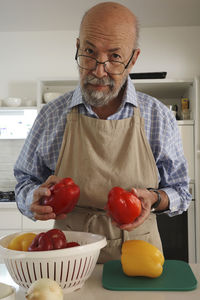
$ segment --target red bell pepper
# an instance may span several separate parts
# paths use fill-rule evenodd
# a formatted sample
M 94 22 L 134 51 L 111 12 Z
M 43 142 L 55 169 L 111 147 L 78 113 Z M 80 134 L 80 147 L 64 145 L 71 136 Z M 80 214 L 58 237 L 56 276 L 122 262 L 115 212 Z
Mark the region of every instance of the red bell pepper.
M 61 230 L 57 229 L 53 229 L 46 232 L 43 232 L 37 235 L 36 236 L 32 243 L 29 247 L 28 251 L 45 251 L 58 249 L 62 249 L 67 247 L 67 242 L 66 238 L 64 234 Z
M 66 248 L 67 241 L 65 235 L 61 230 L 57 229 L 53 229 L 46 232 L 47 237 L 48 236 L 52 243 L 54 251 L 56 249 L 58 249 Z
M 66 244 L 66 248 L 77 247 L 75 246 L 80 246 L 80 244 L 76 242 L 69 242 Z
M 37 235 L 36 236 L 31 244 L 28 249 L 28 251 L 44 251 L 53 250 L 53 246 L 52 242 L 46 234 L 46 233 L 43 232 Z
M 80 194 L 80 190 L 79 186 L 75 184 L 73 180 L 70 178 L 64 178 L 58 183 L 50 187 L 51 195 L 47 197 L 46 197 L 41 201 L 42 205 L 47 205 L 52 207 L 53 208 L 53 212 L 57 215 L 64 213 L 68 213 L 73 210 L 79 198 Z
M 140 215 L 141 211 L 141 202 L 136 196 L 133 192 L 129 192 L 120 187 L 113 187 L 110 191 L 108 195 L 108 201 L 106 207 L 110 216 L 111 216 L 114 221 L 120 225 L 133 223 L 134 220 Z

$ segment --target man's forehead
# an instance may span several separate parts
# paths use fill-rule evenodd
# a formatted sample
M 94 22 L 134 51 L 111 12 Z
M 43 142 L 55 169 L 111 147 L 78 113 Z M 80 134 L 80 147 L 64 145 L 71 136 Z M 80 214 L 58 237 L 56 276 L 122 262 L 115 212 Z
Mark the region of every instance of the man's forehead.
M 95 44 L 97 43 L 93 43 L 86 39 L 87 40 L 83 40 L 83 43 L 86 47 L 87 45 L 93 47 L 91 48 L 97 49 L 98 47 L 99 46 Z M 106 49 L 110 52 L 119 51 L 123 48 L 119 46 L 114 46 L 116 47 L 113 47 Z
M 80 36 L 80 46 L 89 46 L 93 48 L 94 49 L 103 49 L 110 52 L 117 51 L 123 51 L 123 49 L 132 48 L 134 43 L 134 39 L 133 36 L 128 33 L 123 33 L 115 35 L 115 36 L 106 32 L 97 32 L 93 31 L 93 32 L 89 31 L 85 31 Z

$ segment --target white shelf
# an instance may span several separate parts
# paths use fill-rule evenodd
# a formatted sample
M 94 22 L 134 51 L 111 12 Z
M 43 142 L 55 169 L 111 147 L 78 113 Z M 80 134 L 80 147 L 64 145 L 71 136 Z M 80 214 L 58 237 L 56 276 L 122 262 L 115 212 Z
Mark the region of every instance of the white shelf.
M 132 79 L 133 82 L 144 83 L 142 84 L 146 83 L 149 84 L 154 83 L 152 84 L 157 83 L 165 83 L 163 84 L 172 83 L 179 84 L 183 83 L 184 84 L 188 83 L 189 84 L 193 82 L 193 79 L 190 79 L 190 78 L 186 80 L 187 79 L 181 80 L 183 79 L 169 78 L 164 78 L 162 79 Z
M 186 80 L 166 79 L 156 79 L 138 80 L 134 79 L 136 80 L 132 80 L 135 86 L 137 91 L 141 91 L 141 92 L 149 94 L 155 97 L 160 98 L 162 99 L 163 97 L 172 98 L 179 98 L 183 97 L 188 90 L 193 85 L 193 81 L 191 80 Z
M 74 81 L 78 82 L 79 80 L 79 78 L 77 77 L 42 77 L 37 79 L 39 80 L 37 81 L 42 82 L 47 82 L 51 83 L 56 82 L 65 82 Z
M 13 208 L 17 208 L 17 206 L 16 202 L 0 202 L 0 209 L 3 209 L 7 208 L 5 209 L 9 208 L 9 209 Z
M 2 106 L 0 107 L 0 111 L 3 110 L 7 110 L 5 111 L 9 110 L 7 111 L 12 110 L 25 110 L 29 109 L 27 110 L 32 109 L 37 110 L 37 106 L 23 106 L 13 107 Z
M 54 92 L 65 93 L 74 90 L 77 85 L 79 80 L 76 78 L 42 78 L 44 79 L 39 79 L 37 83 L 37 106 L 39 111 L 41 109 L 41 105 L 45 105 L 43 98 L 44 93 L 49 92 Z
M 195 121 L 194 123 L 194 120 L 178 120 L 177 123 L 178 121 L 178 125 L 194 125 Z

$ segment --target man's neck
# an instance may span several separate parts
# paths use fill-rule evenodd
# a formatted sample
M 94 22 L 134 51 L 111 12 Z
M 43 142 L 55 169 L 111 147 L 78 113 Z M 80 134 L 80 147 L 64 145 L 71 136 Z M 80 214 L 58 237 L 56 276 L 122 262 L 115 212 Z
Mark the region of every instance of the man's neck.
M 92 110 L 97 114 L 100 119 L 106 119 L 111 115 L 112 115 L 117 112 L 123 100 L 123 90 L 121 90 L 117 97 L 111 100 L 110 101 L 108 104 L 100 107 L 92 107 Z
M 106 119 L 111 115 L 115 113 L 116 113 L 119 108 L 121 104 L 122 100 L 121 101 L 117 98 L 118 99 L 114 99 L 109 102 L 110 103 L 106 105 L 101 107 L 92 107 L 92 110 L 97 114 L 100 119 Z

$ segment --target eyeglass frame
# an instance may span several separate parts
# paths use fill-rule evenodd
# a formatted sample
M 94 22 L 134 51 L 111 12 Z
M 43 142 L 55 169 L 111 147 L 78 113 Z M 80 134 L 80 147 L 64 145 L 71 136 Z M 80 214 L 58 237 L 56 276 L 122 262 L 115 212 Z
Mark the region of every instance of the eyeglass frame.
M 136 49 L 133 49 L 131 56 L 129 60 L 125 66 L 125 63 L 123 62 L 121 62 L 113 60 L 108 60 L 103 62 L 99 62 L 96 58 L 86 55 L 78 55 L 78 52 L 80 48 L 78 47 L 76 51 L 76 52 L 75 58 L 76 62 L 79 56 L 91 58 L 95 60 L 96 61 L 96 65 L 94 69 L 88 69 L 81 67 L 78 63 L 77 61 L 77 63 L 79 67 L 83 69 L 92 71 L 96 70 L 98 64 L 102 64 L 104 65 L 104 69 L 106 72 L 106 73 L 114 75 L 120 75 L 124 73 L 124 72 L 128 67 L 135 53 Z M 114 74 L 116 73 L 107 72 L 105 68 L 107 62 L 117 62 L 123 65 L 124 65 L 124 69 L 123 72 Z

